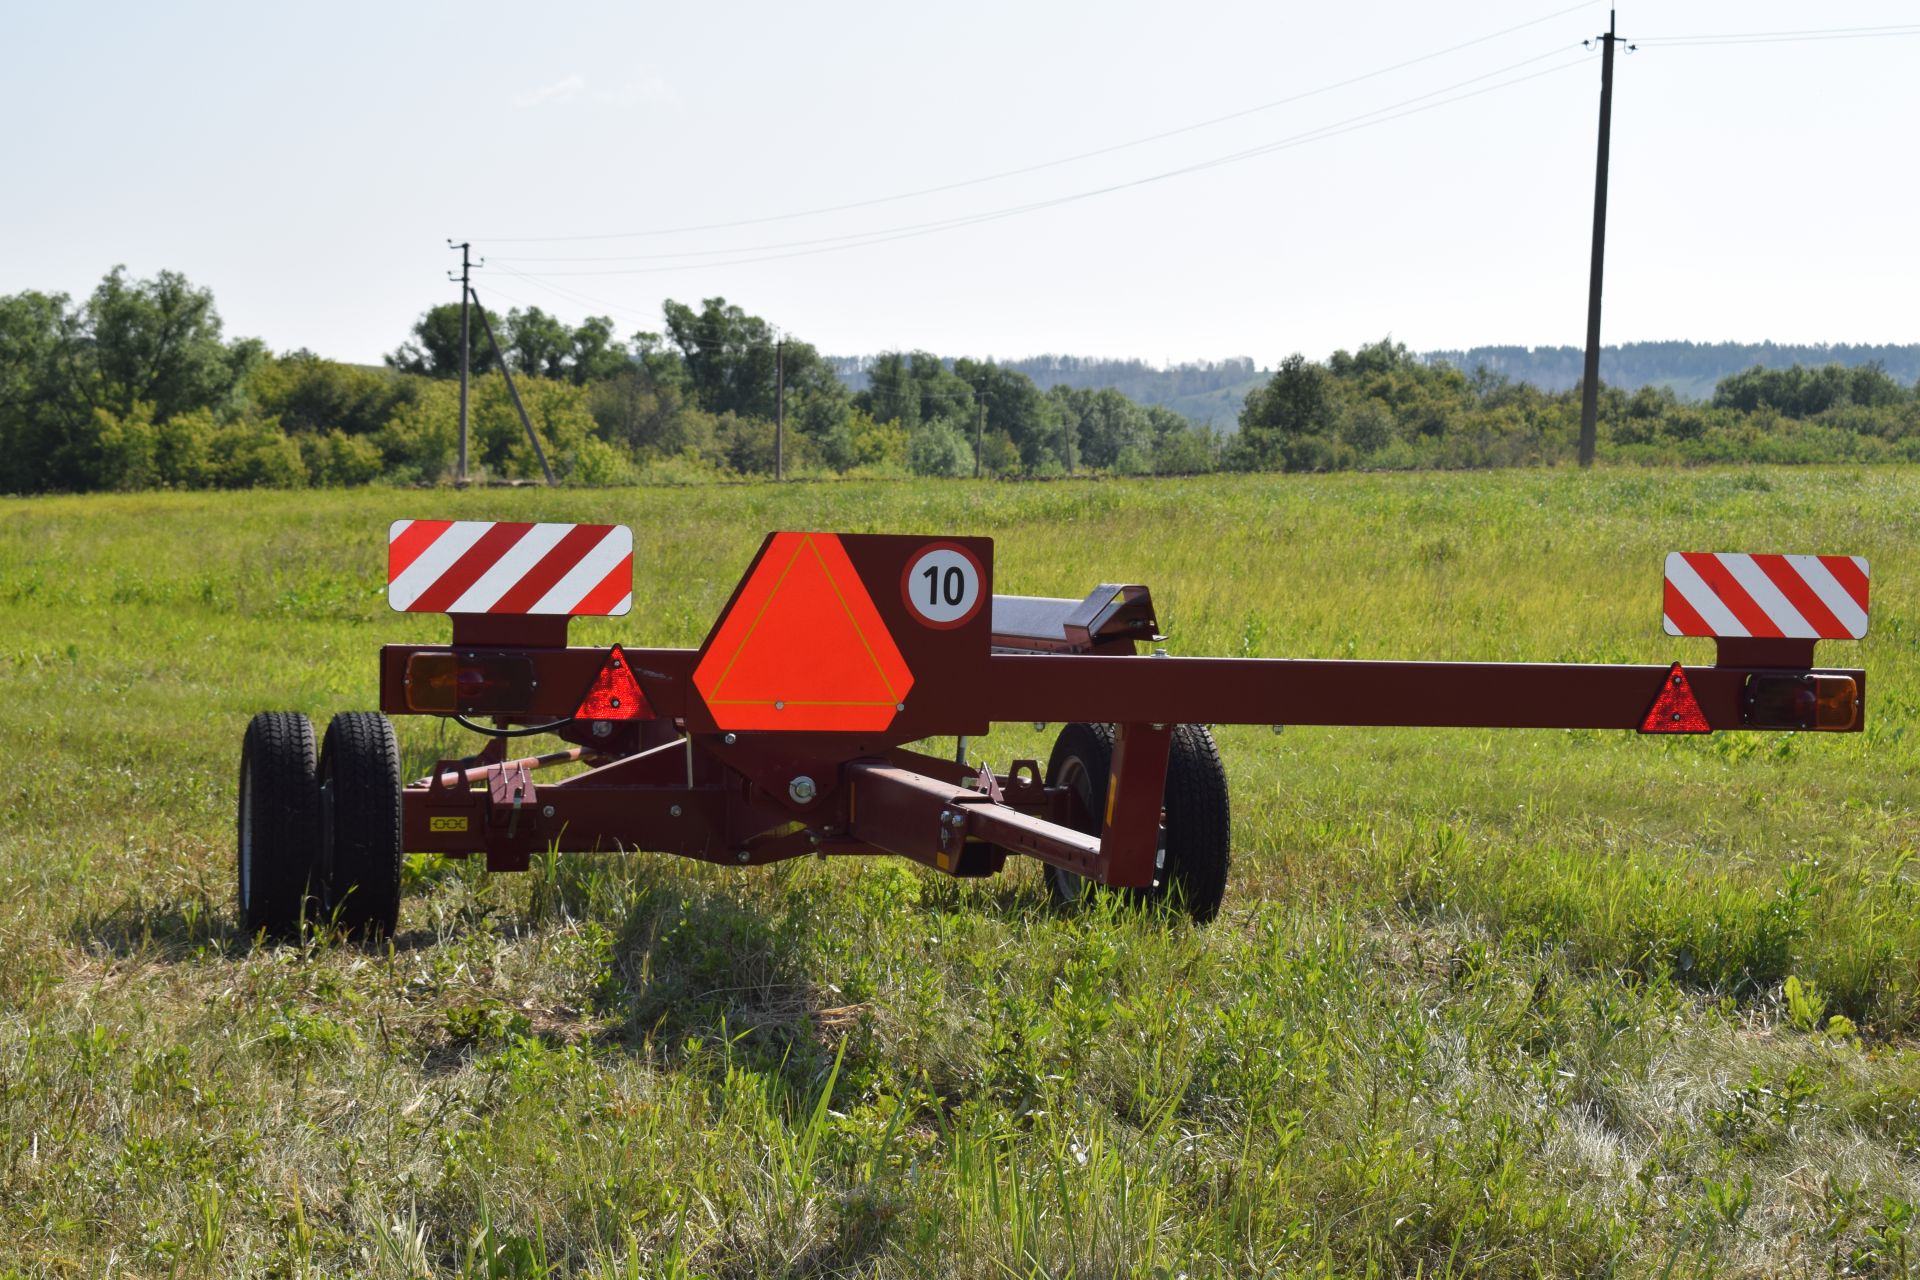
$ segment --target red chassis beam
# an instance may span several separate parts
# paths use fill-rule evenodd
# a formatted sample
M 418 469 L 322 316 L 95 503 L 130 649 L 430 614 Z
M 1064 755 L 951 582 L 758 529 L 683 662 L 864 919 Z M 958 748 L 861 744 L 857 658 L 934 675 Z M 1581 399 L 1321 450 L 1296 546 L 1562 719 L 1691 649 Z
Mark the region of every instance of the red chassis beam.
M 931 681 L 916 687 L 893 725 L 884 734 L 718 732 L 691 683 L 696 650 L 632 649 L 624 652 L 654 714 L 648 748 L 555 784 L 537 785 L 532 773 L 546 758 L 492 761 L 475 768 L 441 762 L 428 783 L 405 789 L 402 818 L 408 850 L 462 855 L 484 851 L 493 870 L 520 869 L 537 850 L 646 850 L 752 865 L 801 856 L 896 852 L 957 875 L 989 874 L 1014 851 L 1112 885 L 1145 885 L 1153 879 L 1158 807 L 1172 723 L 1638 729 L 1671 675 L 1668 666 L 1181 658 L 1058 654 L 994 654 L 983 681 Z M 1034 762 L 1019 763 L 985 790 L 963 786 L 971 770 L 902 749 L 901 743 L 922 737 L 982 732 L 994 720 L 1119 723 L 1108 812 L 1088 815 L 1066 788 L 1042 786 Z M 1785 728 L 1748 710 L 1752 680 L 1850 679 L 1855 700 L 1849 731 L 1863 725 L 1864 672 L 1811 668 L 1811 645 L 1725 644 L 1720 657 L 1753 664 L 1687 668 L 1686 679 L 1712 729 Z M 511 649 L 531 662 L 535 684 L 513 719 L 526 724 L 568 719 L 610 652 L 598 647 Z M 447 653 L 448 646 L 387 646 L 382 653 L 382 709 L 408 715 L 407 660 L 414 653 Z
M 1666 665 L 1497 663 L 996 654 L 988 659 L 985 683 L 947 687 L 925 684 L 912 693 L 889 742 L 984 731 L 992 722 L 1039 721 L 1440 727 L 1637 729 L 1670 672 Z M 1865 672 L 1782 663 L 1686 668 L 1694 693 L 1714 731 L 1762 727 L 1748 724 L 1745 701 L 1750 676 L 1836 676 L 1851 679 L 1864 709 Z M 712 731 L 690 679 L 698 652 L 684 649 L 627 649 L 626 656 L 656 716 L 685 721 L 695 732 Z M 608 654 L 602 647 L 517 651 L 534 658 L 538 684 L 519 718 L 529 722 L 569 717 Z M 415 652 L 448 652 L 447 646 L 388 645 L 382 649 L 381 708 L 390 714 L 414 714 L 405 697 L 406 660 Z M 1848 729 L 1864 727 L 1864 710 Z M 831 740 L 853 735 L 807 735 Z
M 990 720 L 1174 722 L 1178 723 L 1503 728 L 1637 729 L 1670 674 L 1667 665 L 1568 664 L 997 655 L 990 660 L 991 681 L 978 695 Z M 1687 667 L 1686 676 L 1714 731 L 1762 727 L 1748 724 L 1745 703 L 1750 676 L 1837 676 L 1851 679 L 1864 707 L 1864 671 L 1781 665 Z M 1855 717 L 1851 732 L 1863 727 L 1863 714 Z

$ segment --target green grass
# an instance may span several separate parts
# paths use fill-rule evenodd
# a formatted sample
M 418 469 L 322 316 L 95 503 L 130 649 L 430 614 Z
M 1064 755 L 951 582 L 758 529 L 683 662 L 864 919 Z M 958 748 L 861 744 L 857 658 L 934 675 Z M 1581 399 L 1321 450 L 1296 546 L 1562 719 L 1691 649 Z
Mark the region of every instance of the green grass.
M 1920 913 L 1916 899 L 1920 472 L 1791 470 L 1293 477 L 1007 485 L 862 483 L 627 491 L 96 496 L 0 502 L 0 1275 L 906 1276 L 1902 1274 L 1920 1264 Z M 1870 670 L 1867 732 L 1658 740 L 1589 732 L 1224 729 L 1238 857 L 1224 915 L 1206 930 L 1104 909 L 1068 918 L 1048 910 L 1035 868 L 963 884 L 889 860 L 715 870 L 660 857 L 551 859 L 522 877 L 416 858 L 393 947 L 255 948 L 234 933 L 231 813 L 240 734 L 252 711 L 371 706 L 379 643 L 442 636 L 443 620 L 390 616 L 382 601 L 384 527 L 398 515 L 624 520 L 636 527 L 639 589 L 630 619 L 575 624 L 578 640 L 697 644 L 769 527 L 992 534 L 1001 590 L 1077 596 L 1099 580 L 1150 582 L 1176 654 L 1709 662 L 1711 646 L 1659 633 L 1659 558 L 1671 548 L 1857 552 L 1874 560 L 1874 634 L 1822 658 Z M 416 719 L 400 725 L 410 767 L 464 736 Z M 979 744 L 1001 761 L 1046 749 L 1029 726 L 1006 726 Z

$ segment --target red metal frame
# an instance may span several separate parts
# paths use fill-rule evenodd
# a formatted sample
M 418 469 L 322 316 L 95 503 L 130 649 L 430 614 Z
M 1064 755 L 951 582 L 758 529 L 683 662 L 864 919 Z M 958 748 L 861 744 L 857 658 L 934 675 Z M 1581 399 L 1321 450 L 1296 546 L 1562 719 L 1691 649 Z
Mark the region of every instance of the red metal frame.
M 509 760 L 504 737 L 470 760 L 443 762 L 403 792 L 403 841 L 409 851 L 486 856 L 490 870 L 524 869 L 534 851 L 653 851 L 750 866 L 796 857 L 895 853 L 962 877 L 995 873 L 1010 853 L 1027 855 L 1109 885 L 1142 887 L 1153 883 L 1171 731 L 1176 723 L 1638 729 L 1674 673 L 1670 665 L 1638 665 L 1217 659 L 1138 655 L 1157 627 L 1145 587 L 1101 587 L 1082 603 L 1003 598 L 952 624 L 932 625 L 912 615 L 900 584 L 914 558 L 935 546 L 958 547 L 978 565 L 983 600 L 992 590 L 990 540 L 840 534 L 836 541 L 860 582 L 830 581 L 834 594 L 863 589 L 876 615 L 912 671 L 911 686 L 884 729 L 849 732 L 728 729 L 703 697 L 695 674 L 719 635 L 736 645 L 753 628 L 717 621 L 702 650 L 623 648 L 652 719 L 592 722 L 572 717 L 611 650 L 565 645 L 565 619 L 456 616 L 449 646 L 386 645 L 380 658 L 380 708 L 390 714 L 421 714 L 409 701 L 408 662 L 419 654 L 525 658 L 535 680 L 500 724 L 553 725 L 573 749 Z M 1685 682 L 1713 730 L 1813 727 L 1858 731 L 1864 722 L 1864 671 L 1812 668 L 1812 641 L 1722 641 L 1717 665 L 1685 668 Z M 980 735 L 996 721 L 1113 723 L 1118 728 L 1105 812 L 1087 815 L 1069 788 L 1045 786 L 1036 761 L 1016 761 L 1003 773 L 925 755 L 906 745 L 928 737 Z M 817 679 L 817 663 L 850 662 L 845 651 L 812 652 L 787 629 L 779 649 L 754 657 L 774 678 Z M 1799 681 L 1811 689 L 1851 696 L 1851 723 L 1782 723 Z M 595 767 L 555 783 L 536 782 L 539 768 L 583 760 Z M 727 605 L 732 610 L 770 549 L 797 545 L 770 537 Z M 772 607 L 765 577 L 748 602 L 763 613 Z

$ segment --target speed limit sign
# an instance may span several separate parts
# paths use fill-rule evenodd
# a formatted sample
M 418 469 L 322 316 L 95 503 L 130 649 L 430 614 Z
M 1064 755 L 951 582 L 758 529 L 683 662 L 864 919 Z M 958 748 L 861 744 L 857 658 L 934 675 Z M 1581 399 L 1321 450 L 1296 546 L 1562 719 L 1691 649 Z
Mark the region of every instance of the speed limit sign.
M 982 569 L 972 553 L 954 543 L 934 543 L 925 548 L 909 564 L 902 581 L 902 588 L 905 601 L 913 615 L 925 625 L 939 629 L 960 627 L 976 614 L 982 602 Z

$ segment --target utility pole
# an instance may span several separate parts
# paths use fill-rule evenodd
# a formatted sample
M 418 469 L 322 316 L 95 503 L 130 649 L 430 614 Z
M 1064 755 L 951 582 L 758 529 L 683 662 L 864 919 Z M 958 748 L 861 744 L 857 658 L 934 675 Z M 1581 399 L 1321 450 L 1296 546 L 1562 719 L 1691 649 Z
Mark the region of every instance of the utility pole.
M 1063 454 L 1067 473 L 1071 477 L 1074 473 L 1072 446 L 1072 423 L 1068 414 L 1063 412 L 1062 419 Z
M 470 270 L 472 266 L 485 264 L 470 262 L 470 242 L 455 243 L 449 237 L 448 248 L 458 248 L 462 255 L 462 265 L 458 279 L 461 284 L 461 333 L 458 454 L 455 481 L 457 485 L 466 485 L 468 478 L 470 343 L 469 318 Z M 449 271 L 449 279 L 455 278 Z
M 778 339 L 776 343 L 776 437 L 775 461 L 776 481 L 783 480 L 784 462 L 784 339 Z
M 1601 312 L 1610 138 L 1610 125 L 1616 33 L 1613 10 L 1609 13 L 1609 30 L 1602 36 L 1603 50 L 1589 296 L 1583 384 L 1582 411 L 1578 451 L 1579 466 L 1590 467 L 1594 459 L 1597 424 Z
M 984 427 L 986 415 L 985 399 L 981 398 L 977 403 L 976 437 L 974 442 L 975 462 L 974 478 L 979 479 L 982 474 L 982 450 Z

